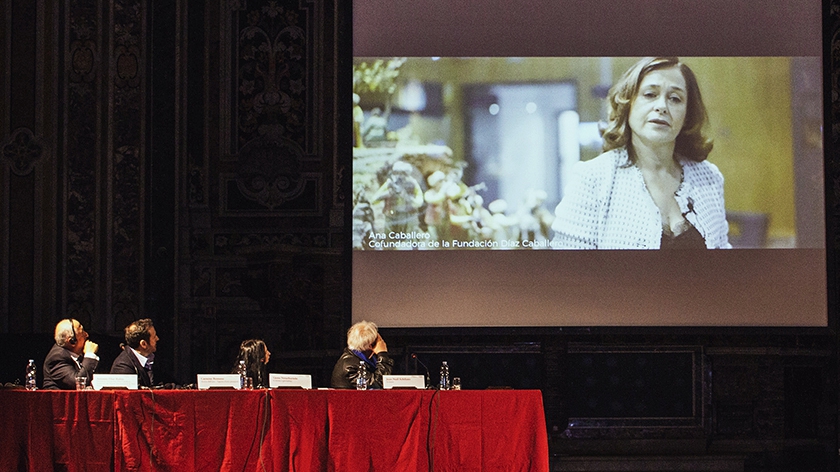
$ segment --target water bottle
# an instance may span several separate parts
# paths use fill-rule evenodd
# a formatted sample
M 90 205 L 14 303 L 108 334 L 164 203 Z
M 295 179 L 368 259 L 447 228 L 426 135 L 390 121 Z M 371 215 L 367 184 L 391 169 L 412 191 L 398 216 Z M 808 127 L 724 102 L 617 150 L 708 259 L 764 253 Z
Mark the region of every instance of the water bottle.
M 360 361 L 360 363 L 358 371 L 358 375 L 356 379 L 356 390 L 366 390 L 368 386 L 367 383 L 367 369 L 365 361 Z
M 447 361 L 443 361 L 441 365 L 440 374 L 439 390 L 449 390 L 451 386 L 450 379 L 449 367 Z
M 245 360 L 240 360 L 238 365 L 237 372 L 240 378 L 240 389 L 245 390 L 247 387 L 247 370 Z
M 27 390 L 32 391 L 37 390 L 36 375 L 36 367 L 34 359 L 29 359 L 28 364 L 26 369 L 25 386 Z

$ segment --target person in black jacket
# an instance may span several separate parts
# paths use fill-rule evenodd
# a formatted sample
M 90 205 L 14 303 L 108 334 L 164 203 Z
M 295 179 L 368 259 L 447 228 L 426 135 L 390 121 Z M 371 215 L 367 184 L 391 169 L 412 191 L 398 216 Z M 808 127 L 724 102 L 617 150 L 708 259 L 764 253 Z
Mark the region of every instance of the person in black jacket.
M 159 338 L 151 319 L 146 318 L 135 321 L 128 325 L 124 330 L 125 342 L 122 346 L 123 350 L 115 359 L 110 370 L 110 374 L 136 374 L 138 378 L 138 386 L 149 388 L 156 385 L 153 370 L 154 356 Z
M 87 376 L 86 384 L 90 385 L 93 374 L 99 362 L 99 358 L 96 354 L 99 346 L 88 339 L 88 334 L 80 322 L 74 319 L 66 319 L 61 321 L 56 325 L 54 337 L 55 343 L 45 358 L 43 372 L 44 372 L 43 389 L 52 390 L 72 390 L 76 388 L 76 374 L 84 370 Z
M 359 367 L 361 362 L 365 362 L 368 388 L 383 388 L 383 375 L 390 375 L 395 361 L 388 356 L 386 343 L 378 332 L 377 324 L 366 321 L 361 321 L 351 326 L 347 334 L 347 347 L 336 363 L 331 378 L 331 388 L 349 389 L 354 388 L 359 374 Z

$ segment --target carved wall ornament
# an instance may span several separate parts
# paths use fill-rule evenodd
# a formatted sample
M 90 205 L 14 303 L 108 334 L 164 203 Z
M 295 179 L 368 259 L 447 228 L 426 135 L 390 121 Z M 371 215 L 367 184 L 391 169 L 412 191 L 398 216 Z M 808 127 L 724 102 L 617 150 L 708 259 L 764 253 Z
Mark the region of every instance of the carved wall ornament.
M 323 231 L 317 232 L 310 230 L 301 231 L 241 232 L 230 231 L 216 234 L 214 239 L 213 256 L 234 256 L 243 254 L 266 253 L 281 253 L 291 247 L 324 248 L 330 247 L 329 234 Z
M 188 197 L 188 201 L 190 205 L 199 205 L 205 203 L 204 194 L 205 190 L 204 183 L 204 179 L 201 167 L 192 164 L 189 172 L 187 193 Z
M 71 82 L 92 82 L 95 80 L 97 71 L 95 66 L 97 61 L 97 46 L 91 39 L 80 39 L 72 42 L 70 46 L 70 54 L 71 60 L 69 69 Z
M 116 62 L 116 70 L 115 83 L 119 88 L 136 87 L 140 85 L 139 62 L 139 49 L 135 46 L 124 47 L 119 45 L 115 50 Z
M 100 214 L 97 207 L 97 164 L 101 145 L 100 122 L 103 103 L 100 94 L 100 85 L 103 62 L 101 44 L 103 20 L 95 2 L 72 1 L 65 4 L 66 27 L 62 41 L 68 48 L 64 63 L 63 79 L 66 83 L 62 121 L 66 123 L 60 151 L 64 162 L 59 171 L 64 183 L 61 197 L 64 201 L 62 256 L 62 297 L 60 311 L 69 316 L 77 316 L 83 320 L 102 320 L 95 307 L 100 306 L 96 290 L 97 283 L 98 253 L 101 243 L 97 235 L 97 219 Z
M 240 163 L 236 180 L 239 191 L 247 198 L 269 209 L 273 209 L 287 201 L 297 198 L 304 191 L 306 181 L 301 174 L 300 165 L 303 153 L 298 144 L 283 138 L 260 138 L 244 146 L 240 154 Z
M 240 14 L 240 31 L 237 46 L 238 77 L 237 83 L 239 126 L 239 144 L 243 145 L 257 137 L 267 125 L 288 139 L 302 139 L 305 135 L 306 116 L 308 109 L 306 94 L 307 88 L 306 37 L 303 20 L 297 10 L 289 9 L 275 1 L 269 1 L 261 6 L 251 4 L 247 13 Z
M 7 141 L 2 144 L 2 155 L 4 160 L 8 161 L 10 167 L 13 173 L 20 176 L 25 176 L 32 172 L 33 168 L 40 158 L 44 148 L 43 144 L 36 139 L 32 131 L 27 128 L 19 128 L 12 133 Z

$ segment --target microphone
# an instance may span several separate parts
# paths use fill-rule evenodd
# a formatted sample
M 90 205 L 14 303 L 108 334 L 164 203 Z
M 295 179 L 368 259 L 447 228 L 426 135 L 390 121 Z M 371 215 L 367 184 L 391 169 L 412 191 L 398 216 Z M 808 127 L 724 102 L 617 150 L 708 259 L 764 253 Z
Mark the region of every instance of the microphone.
M 416 353 L 411 353 L 411 357 L 415 362 L 415 372 L 416 370 L 416 363 L 418 363 L 425 369 L 426 385 L 426 389 L 431 388 L 430 372 L 428 368 L 418 357 Z
M 681 214 L 684 218 L 688 213 L 696 213 L 694 209 L 694 203 L 692 198 L 688 196 L 687 203 L 687 211 Z

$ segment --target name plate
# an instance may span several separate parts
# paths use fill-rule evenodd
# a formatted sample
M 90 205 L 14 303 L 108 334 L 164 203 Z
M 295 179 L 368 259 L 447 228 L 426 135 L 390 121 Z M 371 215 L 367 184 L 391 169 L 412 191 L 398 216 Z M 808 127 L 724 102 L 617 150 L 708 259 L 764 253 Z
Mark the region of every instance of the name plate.
M 426 388 L 425 381 L 425 376 L 421 375 L 383 375 L 383 389 L 402 388 L 409 388 L 424 389 Z
M 310 389 L 312 388 L 311 375 L 305 374 L 283 374 L 269 373 L 269 388 L 297 388 Z
M 101 374 L 94 374 L 92 381 L 93 390 L 112 389 L 125 389 L 134 390 L 138 389 L 138 379 L 136 374 Z
M 230 389 L 240 389 L 241 387 L 240 378 L 238 374 L 197 374 L 197 383 L 199 391 L 213 388 Z

